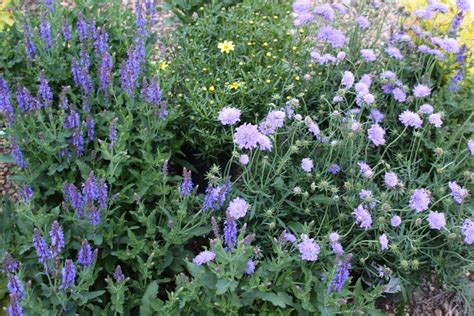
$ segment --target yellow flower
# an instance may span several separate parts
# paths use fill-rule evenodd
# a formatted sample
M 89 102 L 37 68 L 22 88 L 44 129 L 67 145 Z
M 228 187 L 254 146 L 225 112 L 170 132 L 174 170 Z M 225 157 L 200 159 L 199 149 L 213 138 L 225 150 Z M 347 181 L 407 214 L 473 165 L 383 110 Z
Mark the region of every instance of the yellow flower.
M 293 78 L 297 81 L 301 80 L 300 79 L 300 76 L 296 76 Z
M 267 52 L 266 55 L 267 57 L 271 57 L 272 55 L 272 53 L 271 52 Z
M 229 83 L 227 87 L 232 90 L 237 90 L 241 85 L 242 84 L 238 82 L 234 82 L 230 84 Z
M 232 51 L 234 51 L 235 47 L 232 41 L 229 41 L 225 40 L 224 42 L 220 43 L 218 43 L 218 48 L 220 49 L 221 53 L 228 53 Z
M 265 41 L 263 44 L 264 47 L 267 47 L 268 45 L 267 41 L 266 43 Z
M 209 88 L 209 92 L 211 92 L 211 93 L 215 91 L 215 87 L 214 86 L 210 86 Z
M 161 70 L 165 70 L 169 65 L 167 62 L 163 61 L 164 62 L 160 62 L 159 67 Z

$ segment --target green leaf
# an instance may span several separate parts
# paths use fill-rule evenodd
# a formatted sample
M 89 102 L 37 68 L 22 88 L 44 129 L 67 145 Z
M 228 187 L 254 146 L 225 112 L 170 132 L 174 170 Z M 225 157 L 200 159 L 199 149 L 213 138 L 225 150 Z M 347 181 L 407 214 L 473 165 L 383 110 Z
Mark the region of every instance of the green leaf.
M 143 297 L 142 298 L 140 308 L 140 316 L 147 315 L 152 315 L 153 313 L 153 303 L 156 299 L 159 287 L 157 281 L 152 281 L 147 287 Z
M 270 293 L 260 292 L 256 294 L 256 298 L 257 297 L 263 300 L 271 302 L 274 305 L 279 307 L 284 308 L 288 305 L 293 305 L 291 298 L 288 294 L 282 292 L 274 293 Z
M 10 154 L 0 154 L 0 163 L 15 163 L 15 161 L 12 155 Z
M 232 291 L 234 291 L 238 284 L 238 282 L 234 280 L 226 279 L 219 279 L 216 285 L 216 294 L 220 295 L 224 293 L 229 289 Z

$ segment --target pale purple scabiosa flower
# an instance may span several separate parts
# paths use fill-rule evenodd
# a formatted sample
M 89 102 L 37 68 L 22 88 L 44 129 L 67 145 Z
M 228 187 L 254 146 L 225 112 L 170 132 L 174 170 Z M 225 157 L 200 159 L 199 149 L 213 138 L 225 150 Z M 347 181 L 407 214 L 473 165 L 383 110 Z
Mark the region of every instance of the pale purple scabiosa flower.
M 338 3 L 334 3 L 333 2 L 332 7 L 342 15 L 346 13 L 346 9 L 343 4 Z
M 65 290 L 70 288 L 74 285 L 76 274 L 76 270 L 73 262 L 70 258 L 65 261 L 64 267 L 62 269 L 62 282 L 60 286 L 60 289 L 64 289 Z
M 10 294 L 16 294 L 20 300 L 24 298 L 25 292 L 24 288 L 20 280 L 17 275 L 12 274 L 8 274 L 8 280 L 7 287 Z
M 266 117 L 262 123 L 260 123 L 259 128 L 260 133 L 264 135 L 269 135 L 273 134 L 276 130 L 276 129 L 281 127 L 284 125 L 285 113 L 284 111 L 274 110 L 273 110 L 268 113 Z
M 367 132 L 369 140 L 376 146 L 380 146 L 385 144 L 385 140 L 384 138 L 385 134 L 385 130 L 378 124 L 376 123 L 371 126 L 371 128 L 369 128 Z
M 387 250 L 389 247 L 389 241 L 387 236 L 385 233 L 383 234 L 379 237 L 379 240 L 381 247 L 382 250 Z
M 330 173 L 335 175 L 335 174 L 339 173 L 341 169 L 339 165 L 335 163 L 331 163 L 333 164 L 330 164 L 327 170 Z
M 430 191 L 429 191 L 425 189 L 415 189 L 409 200 L 409 207 L 413 209 L 418 213 L 419 213 L 428 209 L 429 208 L 430 198 Z
M 464 241 L 468 244 L 474 244 L 474 220 L 470 219 L 466 219 L 463 224 L 461 228 L 461 231 L 464 236 Z
M 356 224 L 357 224 L 362 228 L 367 231 L 372 225 L 372 219 L 371 215 L 365 207 L 361 204 L 356 208 L 354 209 L 353 214 L 355 218 Z
M 427 220 L 431 229 L 439 230 L 445 227 L 446 223 L 445 214 L 443 213 L 436 212 L 430 211 L 429 216 L 428 214 Z
M 363 59 L 367 62 L 372 62 L 376 60 L 376 57 L 374 51 L 371 49 L 361 49 L 360 52 Z
M 334 253 L 338 255 L 342 255 L 344 254 L 344 250 L 342 246 L 339 242 L 334 242 L 336 243 L 331 243 L 331 248 Z
M 64 235 L 61 227 L 57 221 L 54 221 L 51 227 L 50 233 L 51 247 L 51 253 L 53 257 L 57 257 L 60 253 L 65 244 L 64 241 Z
M 214 252 L 206 250 L 201 252 L 193 259 L 193 263 L 197 265 L 202 265 L 212 261 L 215 259 L 216 255 Z
M 467 13 L 471 10 L 470 1 L 471 0 L 457 0 L 456 3 L 457 8 L 461 11 L 465 13 Z
M 296 237 L 291 233 L 287 231 L 284 231 L 282 235 L 284 240 L 288 241 L 286 242 L 294 243 L 296 241 Z
M 257 147 L 258 141 L 260 134 L 256 126 L 248 123 L 245 123 L 237 128 L 234 134 L 234 141 L 240 149 L 252 149 Z
M 451 191 L 451 195 L 455 201 L 459 204 L 462 204 L 464 200 L 469 194 L 468 190 L 460 186 L 454 181 L 450 181 L 448 184 L 449 188 Z
M 246 264 L 245 273 L 248 275 L 250 275 L 254 273 L 255 271 L 255 263 L 252 259 L 248 259 L 247 263 Z
M 356 19 L 356 21 L 361 29 L 363 30 L 367 29 L 370 25 L 370 23 L 368 19 L 366 17 L 362 16 L 358 16 Z
M 33 61 L 35 58 L 37 51 L 36 47 L 34 43 L 31 38 L 31 30 L 29 24 L 25 21 L 23 24 L 23 29 L 25 45 L 25 49 L 28 61 Z
M 436 128 L 440 128 L 442 125 L 443 124 L 442 119 L 441 113 L 434 113 L 429 116 L 429 123 L 436 127 Z
M 321 133 L 319 127 L 315 122 L 311 121 L 308 125 L 307 123 L 308 129 L 318 140 L 321 138 Z
M 227 210 L 228 215 L 234 219 L 239 219 L 245 216 L 250 206 L 244 199 L 237 197 L 230 202 L 228 207 Z
M 350 89 L 353 86 L 354 82 L 355 79 L 353 73 L 349 71 L 344 71 L 343 76 L 341 82 L 341 83 L 346 89 Z
M 240 118 L 241 112 L 239 109 L 231 107 L 225 107 L 219 112 L 218 117 L 218 119 L 221 123 L 223 125 L 233 125 L 239 121 L 240 121 Z
M 239 162 L 243 165 L 247 165 L 249 162 L 249 156 L 246 154 L 241 154 L 239 157 Z
M 78 260 L 79 264 L 84 268 L 90 267 L 93 263 L 94 262 L 94 258 L 91 246 L 90 245 L 87 240 L 83 240 L 80 250 L 79 249 Z
M 350 270 L 351 266 L 350 261 L 352 257 L 352 254 L 348 254 L 344 259 L 339 258 L 336 265 L 336 269 L 335 273 L 334 278 L 328 288 L 328 292 L 340 292 L 343 288 L 348 279 L 350 274 Z
M 322 4 L 322 5 L 315 7 L 314 12 L 315 14 L 320 16 L 324 18 L 325 20 L 329 21 L 333 21 L 334 19 L 334 12 L 330 4 Z
M 345 45 L 346 41 L 346 38 L 343 32 L 330 26 L 324 26 L 319 29 L 318 36 L 318 40 L 329 42 L 334 49 L 341 48 Z
M 382 122 L 384 118 L 384 114 L 377 109 L 371 109 L 370 114 L 370 119 L 375 123 L 380 123 Z
M 390 222 L 391 226 L 395 228 L 396 227 L 398 227 L 401 223 L 401 217 L 397 215 L 396 215 L 392 217 Z
M 49 22 L 47 19 L 45 14 L 43 14 L 43 17 L 40 25 L 40 29 L 41 37 L 44 43 L 43 48 L 47 51 L 52 48 L 51 30 Z
M 193 190 L 193 185 L 191 175 L 191 170 L 187 170 L 186 168 L 183 168 L 183 177 L 181 186 L 180 191 L 181 196 L 184 197 L 189 196 Z
M 300 253 L 301 257 L 302 260 L 309 261 L 313 262 L 317 260 L 320 252 L 320 246 L 315 242 L 313 238 L 309 238 L 306 234 L 302 236 L 302 240 L 298 245 L 298 249 Z
M 121 282 L 125 280 L 125 277 L 123 273 L 120 265 L 117 265 L 117 266 L 114 272 L 113 276 L 116 282 Z
M 328 238 L 329 238 L 330 243 L 335 243 L 339 241 L 340 240 L 340 236 L 337 232 L 334 232 L 330 233 Z
M 395 47 L 389 47 L 385 49 L 385 51 L 389 56 L 394 58 L 398 60 L 402 60 L 404 57 L 401 53 L 399 49 Z
M 357 165 L 358 165 L 360 169 L 360 173 L 366 178 L 370 178 L 369 179 L 373 177 L 374 173 L 372 169 L 367 163 L 363 162 L 358 162 Z
M 389 188 L 395 188 L 396 186 L 399 182 L 397 175 L 393 172 L 386 172 L 384 176 L 384 184 Z
M 308 173 L 311 172 L 311 171 L 313 168 L 314 167 L 313 162 L 310 158 L 304 158 L 303 160 L 302 158 L 301 166 L 304 171 Z
M 399 117 L 400 122 L 403 124 L 407 127 L 412 127 L 416 129 L 421 127 L 423 123 L 423 122 L 419 115 L 416 113 L 409 110 L 406 110 L 400 114 Z
M 7 310 L 8 310 L 8 315 L 11 316 L 23 316 L 23 312 L 22 308 L 20 304 L 20 299 L 16 293 L 12 293 L 11 295 L 10 293 L 10 304 Z
M 470 152 L 470 154 L 474 156 L 474 139 L 470 139 L 467 143 L 467 146 Z
M 432 106 L 429 104 L 424 104 L 420 106 L 419 111 L 424 114 L 429 115 L 433 113 L 434 111 L 433 106 Z
M 421 84 L 417 84 L 413 89 L 413 93 L 416 98 L 421 98 L 429 96 L 431 92 L 431 88 L 425 85 Z
M 34 228 L 33 240 L 33 244 L 36 250 L 38 258 L 38 261 L 44 265 L 45 269 L 47 268 L 47 263 L 50 258 L 51 258 L 49 249 L 44 239 L 41 235 L 40 231 L 36 228 Z

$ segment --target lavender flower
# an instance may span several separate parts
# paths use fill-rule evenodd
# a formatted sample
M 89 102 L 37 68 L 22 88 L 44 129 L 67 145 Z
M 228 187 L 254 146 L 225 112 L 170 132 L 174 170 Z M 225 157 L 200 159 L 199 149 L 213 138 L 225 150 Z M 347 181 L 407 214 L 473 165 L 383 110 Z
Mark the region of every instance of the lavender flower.
M 18 167 L 23 170 L 27 168 L 29 166 L 24 158 L 24 157 L 23 153 L 18 145 L 13 141 L 12 142 L 10 145 L 10 150 L 13 157 Z
M 401 224 L 401 220 L 400 216 L 396 215 L 392 217 L 390 222 L 392 227 L 397 227 Z
M 421 127 L 423 123 L 423 122 L 419 115 L 416 113 L 409 110 L 406 110 L 400 114 L 399 117 L 400 122 L 403 124 L 407 127 L 412 127 L 416 129 Z
M 237 242 L 237 224 L 234 218 L 228 214 L 227 215 L 226 219 L 224 222 L 224 243 L 226 246 L 226 250 L 230 250 L 236 246 Z
M 304 158 L 301 163 L 301 166 L 304 171 L 308 173 L 311 172 L 311 171 L 313 168 L 314 167 L 313 162 L 310 158 Z
M 23 24 L 23 29 L 25 45 L 25 49 L 28 61 L 32 61 L 35 59 L 37 51 L 36 47 L 34 43 L 31 38 L 31 30 L 28 23 L 25 21 Z
M 100 210 L 92 203 L 94 202 L 89 202 L 88 208 L 88 212 L 89 224 L 93 226 L 97 226 L 100 224 L 101 216 Z
M 385 130 L 376 123 L 371 126 L 372 127 L 367 130 L 369 140 L 371 140 L 373 144 L 377 147 L 385 144 L 385 138 L 384 140 Z
M 5 252 L 5 253 L 2 260 L 2 267 L 0 270 L 3 273 L 14 273 L 18 270 L 19 266 L 19 264 L 13 257 L 9 252 Z
M 329 285 L 328 292 L 340 292 L 344 286 L 347 281 L 349 277 L 351 265 L 350 262 L 352 255 L 348 254 L 344 260 L 339 259 L 336 265 L 336 270 L 334 278 L 331 284 Z
M 77 30 L 79 38 L 79 40 L 81 43 L 88 38 L 88 27 L 87 22 L 86 22 L 82 13 L 79 13 L 77 23 Z
M 33 240 L 33 244 L 36 250 L 38 257 L 38 261 L 44 265 L 46 271 L 48 261 L 51 257 L 50 252 L 44 239 L 37 228 L 34 228 Z
M 80 72 L 79 79 L 81 86 L 82 89 L 85 94 L 85 95 L 89 95 L 93 90 L 93 85 L 92 80 L 90 76 L 89 71 L 86 67 L 82 67 L 82 68 Z
M 59 288 L 65 290 L 70 288 L 74 285 L 76 274 L 76 272 L 74 264 L 72 260 L 68 258 L 65 262 L 64 266 L 62 269 L 62 282 Z
M 387 250 L 389 247 L 389 241 L 387 236 L 385 233 L 383 234 L 379 237 L 379 240 L 381 247 L 382 250 Z
M 9 125 L 13 124 L 14 120 L 14 114 L 10 98 L 10 92 L 8 83 L 0 76 L 0 110 L 3 114 L 3 115 L 8 121 L 8 125 Z
M 146 101 L 146 102 L 150 103 L 155 106 L 164 105 L 162 104 L 161 95 L 161 90 L 159 85 L 157 76 L 156 75 L 152 77 L 152 78 L 149 85 L 148 84 L 144 84 L 144 86 L 142 92 L 143 96 L 142 96 Z M 146 79 L 144 77 L 144 82 L 146 83 Z
M 474 220 L 470 219 L 466 219 L 463 224 L 461 228 L 461 231 L 465 238 L 464 239 L 465 242 L 470 245 L 473 244 L 474 244 Z
M 70 106 L 70 111 L 69 115 L 65 118 L 63 123 L 63 127 L 67 129 L 74 129 L 80 127 L 79 115 L 75 110 L 72 104 Z
M 218 119 L 221 123 L 223 125 L 233 125 L 239 121 L 240 121 L 240 118 L 241 112 L 239 109 L 231 107 L 225 107 L 219 112 L 218 117 Z
M 121 78 L 121 87 L 130 97 L 134 97 L 135 90 L 139 83 L 138 80 L 140 73 L 140 66 L 139 57 L 137 53 L 136 48 L 133 47 L 128 50 L 128 57 L 126 61 L 122 65 L 120 70 Z
M 98 199 L 98 193 L 97 182 L 93 171 L 90 171 L 89 175 L 86 181 L 83 185 L 82 193 L 84 197 L 84 202 L 86 203 L 90 202 L 95 201 Z
M 370 214 L 366 208 L 361 204 L 356 208 L 355 207 L 353 214 L 355 218 L 356 224 L 357 224 L 362 228 L 367 231 L 372 225 L 372 218 Z
M 12 293 L 14 294 L 10 294 L 10 304 L 8 308 L 8 315 L 11 316 L 23 316 L 23 311 L 21 306 L 19 302 L 20 302 L 20 298 L 16 295 L 18 294 Z
M 72 140 L 73 145 L 75 149 L 77 156 L 81 157 L 84 153 L 84 143 L 83 132 L 80 128 L 76 128 L 73 133 Z
M 384 176 L 384 181 L 385 185 L 389 188 L 394 188 L 399 182 L 397 175 L 393 172 L 386 172 Z
M 74 57 L 71 62 L 71 70 L 73 75 L 73 79 L 76 85 L 76 86 L 80 85 L 82 76 L 81 71 L 78 64 L 76 59 Z
M 335 163 L 331 163 L 333 164 L 330 164 L 327 170 L 328 172 L 332 174 L 336 174 L 340 172 L 341 169 L 339 165 Z
M 93 263 L 94 262 L 94 258 L 91 247 L 88 242 L 87 240 L 83 240 L 78 256 L 78 261 L 83 267 L 84 268 L 90 267 Z
M 431 229 L 439 230 L 443 228 L 446 224 L 446 221 L 444 213 L 442 213 L 430 211 L 427 220 Z
M 121 282 L 125 280 L 125 277 L 123 273 L 120 265 L 117 265 L 117 266 L 114 272 L 113 276 L 116 282 L 120 283 Z
M 449 188 L 451 191 L 451 195 L 455 201 L 459 204 L 462 204 L 465 198 L 467 198 L 469 194 L 468 190 L 460 186 L 454 181 L 450 181 L 448 184 Z
M 243 218 L 246 214 L 250 206 L 244 199 L 237 197 L 230 202 L 228 207 L 227 210 L 227 214 L 234 219 L 238 219 Z
M 85 44 L 84 42 L 81 46 L 79 54 L 80 58 L 80 63 L 83 69 L 89 69 L 90 67 L 90 58 Z
M 95 41 L 94 42 L 94 46 L 96 55 L 98 58 L 108 51 L 108 34 L 104 29 L 100 29 L 97 36 Z
M 255 263 L 252 259 L 248 259 L 247 263 L 246 264 L 245 273 L 248 275 L 250 275 L 254 273 L 255 271 Z
M 47 107 L 52 103 L 53 99 L 53 95 L 50 88 L 47 80 L 45 77 L 45 72 L 43 69 L 40 74 L 40 79 L 39 94 L 41 98 L 41 106 L 43 107 Z
M 214 260 L 216 256 L 216 255 L 214 252 L 205 250 L 207 251 L 205 251 L 200 252 L 193 260 L 193 263 L 197 265 L 202 265 Z
M 57 257 L 60 253 L 65 244 L 64 241 L 64 235 L 62 229 L 57 221 L 54 221 L 51 227 L 50 233 L 51 247 L 51 253 L 53 257 Z
M 54 0 L 44 0 L 44 3 L 48 10 L 52 13 L 54 12 L 53 3 L 54 5 Z
M 117 134 L 116 125 L 118 118 L 115 118 L 111 123 L 109 127 L 108 138 L 110 142 L 110 143 L 109 147 L 111 148 L 116 144 L 117 140 Z
M 28 90 L 24 87 L 18 84 L 17 87 L 16 95 L 16 99 L 21 111 L 25 112 L 30 109 L 30 99 L 32 98 Z
M 94 140 L 94 132 L 95 124 L 94 120 L 91 115 L 88 115 L 86 119 L 86 123 L 85 123 L 87 135 L 88 141 L 90 142 Z
M 66 182 L 65 186 L 65 190 L 64 194 L 66 199 L 69 200 L 78 217 L 82 216 L 83 212 L 84 206 L 83 198 L 79 190 L 72 184 L 67 184 Z
M 186 169 L 187 168 L 183 168 L 183 178 L 181 187 L 180 192 L 181 196 L 184 197 L 189 196 L 193 190 L 193 185 L 191 175 L 191 171 Z
M 425 189 L 416 189 L 411 196 L 409 202 L 409 207 L 413 209 L 418 213 L 419 213 L 428 209 L 429 208 L 430 198 L 430 191 L 429 191 Z
M 49 21 L 47 19 L 45 14 L 43 14 L 43 17 L 40 26 L 40 31 L 41 37 L 44 43 L 43 48 L 47 51 L 52 48 L 51 30 L 50 27 Z
M 413 89 L 414 96 L 417 98 L 421 98 L 429 96 L 431 92 L 431 88 L 428 87 L 428 86 L 420 84 L 417 84 Z
M 10 294 L 16 294 L 20 301 L 21 300 L 22 300 L 25 295 L 25 291 L 23 286 L 20 280 L 17 275 L 12 274 L 8 274 L 8 280 L 7 287 Z
M 63 40 L 66 42 L 72 39 L 72 29 L 71 25 L 69 25 L 63 15 L 62 20 L 62 32 Z
M 302 240 L 298 245 L 298 249 L 300 253 L 301 257 L 302 260 L 309 261 L 313 262 L 317 260 L 320 252 L 320 246 L 315 242 L 313 238 L 309 238 L 306 234 L 302 236 Z
M 108 190 L 107 184 L 104 179 L 102 179 L 99 181 L 98 192 L 98 200 L 100 209 L 102 209 L 102 210 L 107 208 Z

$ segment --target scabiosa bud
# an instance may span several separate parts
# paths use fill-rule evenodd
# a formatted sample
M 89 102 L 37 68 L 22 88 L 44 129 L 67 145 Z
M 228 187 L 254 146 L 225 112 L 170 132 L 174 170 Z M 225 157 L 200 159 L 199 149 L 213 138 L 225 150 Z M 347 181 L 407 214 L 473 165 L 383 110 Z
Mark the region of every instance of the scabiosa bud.
M 40 25 L 40 29 L 41 37 L 44 43 L 43 46 L 43 47 L 47 52 L 52 46 L 51 31 L 49 22 L 47 19 L 45 14 L 43 14 L 43 17 Z
M 252 259 L 248 259 L 247 264 L 246 262 L 245 274 L 250 275 L 254 273 L 255 271 L 255 263 Z
M 190 195 L 193 190 L 193 186 L 191 174 L 191 171 L 186 169 L 187 168 L 183 168 L 183 177 L 182 184 L 180 189 L 180 193 L 182 197 L 185 197 Z
M 2 260 L 2 267 L 0 270 L 3 273 L 14 273 L 18 270 L 19 266 L 19 264 L 13 257 L 9 252 L 5 252 L 5 253 Z
M 81 157 L 84 153 L 84 143 L 83 132 L 80 128 L 76 128 L 73 133 L 72 142 L 76 152 L 77 156 Z
M 62 20 L 62 34 L 64 42 L 66 42 L 72 39 L 72 29 L 71 25 L 69 25 L 63 15 Z
M 50 233 L 51 247 L 51 253 L 53 257 L 57 257 L 60 253 L 65 244 L 64 241 L 64 235 L 62 229 L 57 221 L 54 221 L 51 227 Z
M 352 257 L 352 254 L 348 254 L 345 259 L 339 259 L 336 265 L 336 270 L 334 278 L 329 286 L 328 291 L 329 292 L 340 292 L 344 286 L 348 279 L 350 274 L 350 270 L 351 266 L 350 261 Z
M 110 124 L 109 128 L 108 137 L 108 138 L 110 142 L 109 148 L 111 149 L 116 143 L 117 141 L 117 134 L 116 125 L 118 118 L 115 118 Z
M 85 268 L 89 267 L 93 264 L 94 258 L 91 247 L 87 240 L 83 240 L 80 250 L 79 249 L 78 260 L 79 264 L 83 266 Z
M 8 121 L 9 125 L 13 124 L 14 120 L 14 112 L 11 103 L 10 96 L 10 92 L 8 83 L 0 76 L 0 110 Z
M 197 265 L 202 265 L 214 260 L 216 256 L 216 255 L 214 252 L 205 250 L 207 251 L 205 251 L 200 252 L 193 260 L 193 263 Z
M 226 250 L 230 250 L 236 246 L 237 240 L 237 224 L 234 218 L 227 214 L 226 220 L 224 222 L 224 243 L 227 247 L 226 246 Z
M 396 215 L 392 217 L 390 222 L 392 227 L 397 227 L 401 224 L 401 220 L 400 216 Z
M 53 95 L 49 86 L 48 82 L 45 77 L 45 72 L 43 69 L 40 74 L 40 82 L 39 91 L 38 91 L 41 98 L 40 100 L 41 102 L 42 107 L 47 107 L 52 103 L 53 99 Z
M 387 250 L 389 247 L 389 241 L 387 236 L 385 233 L 383 234 L 379 237 L 379 242 L 382 250 Z
M 445 214 L 443 213 L 436 212 L 430 211 L 429 216 L 428 214 L 427 220 L 431 229 L 439 230 L 443 228 L 446 224 Z
M 365 207 L 361 204 L 356 208 L 354 209 L 353 214 L 355 218 L 356 224 L 357 224 L 362 228 L 367 231 L 372 225 L 372 219 L 371 215 Z
M 10 150 L 13 157 L 17 165 L 20 169 L 25 169 L 29 166 L 24 158 L 24 156 L 18 144 L 17 146 L 13 140 L 10 145 Z
M 23 29 L 25 45 L 25 49 L 28 61 L 29 60 L 30 61 L 34 60 L 37 52 L 37 50 L 35 45 L 31 38 L 31 30 L 28 23 L 25 21 L 23 24 Z
M 68 258 L 65 262 L 64 266 L 62 269 L 62 282 L 59 288 L 65 290 L 71 288 L 74 284 L 76 275 L 76 271 L 75 266 L 72 260 Z
M 17 275 L 12 274 L 8 274 L 8 280 L 7 287 L 10 294 L 16 294 L 17 296 L 20 300 L 24 297 L 25 293 L 24 287 L 23 286 L 20 280 Z
M 425 189 L 416 189 L 411 196 L 409 202 L 409 207 L 413 209 L 418 213 L 419 213 L 428 209 L 429 208 L 430 198 L 430 191 L 429 191 Z
M 87 22 L 86 22 L 82 13 L 79 13 L 77 23 L 77 30 L 79 37 L 79 41 L 82 43 L 84 40 L 88 38 L 88 27 Z
M 313 262 L 317 260 L 320 250 L 320 246 L 315 242 L 313 238 L 309 238 L 306 234 L 302 236 L 302 240 L 298 245 L 298 249 L 300 253 L 301 257 L 302 260 L 309 261 Z
M 104 179 L 102 179 L 99 181 L 98 192 L 98 201 L 100 209 L 106 209 L 107 205 L 108 193 L 108 188 L 107 184 Z
M 20 304 L 20 299 L 16 293 L 12 293 L 14 294 L 10 294 L 10 304 L 8 308 L 8 315 L 11 316 L 23 316 L 23 312 L 22 308 Z
M 464 236 L 464 239 L 465 243 L 470 244 L 468 245 L 474 244 L 474 220 L 470 219 L 466 219 L 463 224 L 461 228 L 461 231 Z
M 33 244 L 36 250 L 38 257 L 38 261 L 44 265 L 44 266 L 46 270 L 48 260 L 52 257 L 50 257 L 50 252 L 44 239 L 37 228 L 34 228 L 33 240 Z
M 397 175 L 393 172 L 386 172 L 384 176 L 384 181 L 385 185 L 389 188 L 394 188 L 399 182 Z
M 310 173 L 313 168 L 314 167 L 313 162 L 310 158 L 304 158 L 301 163 L 301 167 L 305 172 Z
M 218 117 L 218 119 L 221 123 L 223 125 L 233 125 L 239 121 L 240 121 L 240 118 L 241 112 L 239 109 L 231 107 L 225 107 L 219 112 Z
M 228 207 L 227 210 L 227 214 L 234 219 L 238 219 L 243 218 L 246 214 L 250 206 L 245 200 L 239 197 L 237 197 L 230 202 Z
M 422 119 L 420 117 L 417 113 L 407 110 L 406 110 L 400 114 L 399 117 L 400 122 L 406 126 L 407 127 L 412 127 L 416 129 L 421 127 L 423 123 Z
M 108 91 L 112 83 L 112 78 L 111 73 L 113 65 L 112 63 L 112 59 L 108 52 L 106 52 L 101 55 L 101 63 L 99 73 L 100 81 L 99 86 L 99 90 L 104 92 L 108 95 Z
M 469 194 L 468 190 L 460 186 L 454 181 L 450 181 L 448 184 L 448 188 L 449 187 L 451 191 L 451 195 L 455 201 L 459 204 L 462 204 L 464 200 Z

